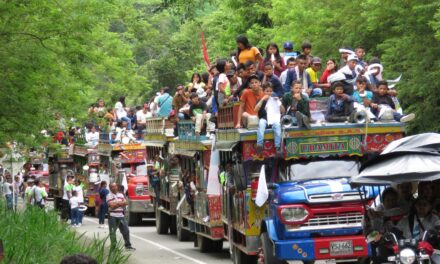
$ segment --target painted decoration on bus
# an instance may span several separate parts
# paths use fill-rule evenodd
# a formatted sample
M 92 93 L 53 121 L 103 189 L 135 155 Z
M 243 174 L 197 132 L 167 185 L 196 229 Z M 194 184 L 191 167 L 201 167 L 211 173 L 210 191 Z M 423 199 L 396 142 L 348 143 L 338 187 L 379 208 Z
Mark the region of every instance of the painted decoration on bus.
M 120 158 L 122 163 L 141 163 L 145 161 L 146 159 L 146 150 L 137 150 L 135 151 L 124 151 L 119 154 Z
M 246 160 L 252 160 L 262 158 L 266 158 L 275 157 L 276 150 L 275 147 L 274 142 L 270 140 L 265 140 L 263 144 L 263 148 L 262 155 L 260 158 L 257 154 L 256 147 L 257 146 L 256 141 L 247 141 L 243 142 L 243 159 Z
M 309 157 L 317 156 L 338 155 L 362 155 L 361 141 L 362 137 L 356 135 L 354 136 L 321 137 L 305 138 L 286 138 L 286 159 L 292 158 Z
M 389 133 L 387 134 L 377 134 L 367 135 L 366 140 L 366 144 L 364 150 L 375 152 L 380 152 L 391 142 L 395 140 L 399 139 L 403 137 L 403 133 Z

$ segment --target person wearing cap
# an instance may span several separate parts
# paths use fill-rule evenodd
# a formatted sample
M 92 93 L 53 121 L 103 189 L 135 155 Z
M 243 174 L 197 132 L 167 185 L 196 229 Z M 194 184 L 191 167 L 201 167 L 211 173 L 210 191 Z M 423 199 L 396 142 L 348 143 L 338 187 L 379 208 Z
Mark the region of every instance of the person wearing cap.
M 185 113 L 180 111 L 185 105 L 189 103 L 190 99 L 189 98 L 188 93 L 185 92 L 184 87 L 182 84 L 178 84 L 176 87 L 176 92 L 173 98 L 172 103 L 173 108 L 176 113 L 178 113 L 178 117 L 180 120 L 185 119 Z
M 350 96 L 353 94 L 354 90 L 354 83 L 357 77 L 356 67 L 358 62 L 358 59 L 356 55 L 352 54 L 350 54 L 347 58 L 347 64 L 338 71 L 338 72 L 342 73 L 345 77 L 345 80 L 342 81 L 344 85 L 344 93 L 350 95 Z
M 248 81 L 251 89 L 244 90 L 240 98 L 240 106 L 239 108 L 237 122 L 235 127 L 240 129 L 242 122 L 246 127 L 248 123 L 248 118 L 252 116 L 257 117 L 258 113 L 254 110 L 257 103 L 263 96 L 263 92 L 261 88 L 261 84 L 260 80 L 258 76 L 254 74 L 254 75 L 249 76 Z
M 367 68 L 367 70 L 364 75 L 367 79 L 368 86 L 369 90 L 373 92 L 377 92 L 378 84 L 379 82 L 383 80 L 382 78 L 383 66 L 379 63 L 372 63 L 374 64 L 370 64 Z
M 321 69 L 322 65 L 321 64 L 321 59 L 318 57 L 314 57 L 311 62 L 311 63 L 310 67 L 306 69 L 306 70 L 310 77 L 312 83 L 315 88 L 314 91 L 316 93 L 314 94 L 319 96 L 322 95 L 322 90 L 320 87 L 324 87 L 325 85 L 319 83 L 319 80 L 318 73 Z M 321 90 L 320 94 L 319 95 L 318 89 Z
M 292 82 L 297 80 L 301 82 L 302 84 L 302 92 L 308 95 L 311 95 L 314 88 L 309 75 L 306 70 L 307 64 L 307 59 L 306 55 L 300 54 L 296 59 L 296 64 L 297 64 L 294 68 L 289 70 L 287 74 L 286 81 L 283 87 L 284 88 L 284 92 L 286 93 L 290 92 L 291 88 Z
M 347 64 L 347 60 L 349 55 L 355 55 L 355 53 L 352 49 L 352 48 L 347 47 L 343 47 L 339 49 L 339 52 L 341 56 L 340 66 L 341 68 L 345 66 Z
M 171 112 L 172 108 L 172 98 L 168 91 L 171 90 L 167 87 L 163 87 L 165 88 L 162 88 L 163 93 L 159 96 L 157 100 L 158 104 L 157 105 L 159 109 L 157 113 L 158 117 L 163 117 L 168 118 Z
M 298 55 L 298 52 L 295 52 L 294 49 L 294 43 L 289 41 L 288 41 L 283 44 L 284 51 L 281 55 L 283 58 L 286 66 L 289 63 L 287 62 L 289 58 L 294 58 L 295 60 Z

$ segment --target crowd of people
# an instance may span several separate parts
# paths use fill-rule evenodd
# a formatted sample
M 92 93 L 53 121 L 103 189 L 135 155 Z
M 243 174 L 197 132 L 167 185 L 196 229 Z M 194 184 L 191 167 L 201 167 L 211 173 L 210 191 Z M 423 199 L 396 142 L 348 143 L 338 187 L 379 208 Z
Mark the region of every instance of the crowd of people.
M 2 187 L 1 193 L 2 192 L 5 198 L 6 204 L 7 209 L 17 211 L 20 197 L 23 201 L 24 207 L 36 206 L 44 210 L 47 200 L 48 194 L 45 187 L 43 182 L 38 178 L 34 176 L 28 177 L 23 177 L 22 173 L 17 173 L 13 178 L 9 171 L 5 171 L 0 177 L 1 178 L 0 182 Z
M 215 64 L 211 65 L 206 73 L 194 73 L 188 83 L 178 84 L 173 92 L 169 87 L 164 87 L 145 103 L 134 107 L 127 107 L 125 99 L 122 95 L 113 107 L 108 107 L 102 99 L 89 107 L 91 121 L 86 127 L 86 144 L 95 145 L 99 142 L 99 132 L 110 132 L 109 143 L 126 143 L 142 140 L 147 119 L 153 117 L 167 118 L 174 124 L 186 119 L 195 121 L 195 135 L 205 134 L 209 137 L 215 131 L 219 109 L 232 102 L 240 102 L 238 121 L 234 124 L 235 128 L 257 129 L 257 149 L 261 149 L 266 128 L 272 128 L 275 135 L 275 144 L 280 152 L 281 118 L 289 115 L 293 125 L 310 129 L 314 124 L 318 125 L 327 122 L 357 122 L 355 114 L 362 110 L 370 121 L 391 121 L 408 122 L 415 118 L 414 114 L 404 114 L 396 97 L 395 80 L 390 84 L 382 78 L 384 68 L 378 57 L 373 57 L 367 62 L 365 49 L 361 47 L 354 49 L 344 47 L 339 49 L 340 59 L 329 59 L 325 61 L 319 57 L 312 55 L 312 45 L 308 41 L 301 44 L 300 51 L 295 51 L 293 42 L 285 42 L 281 51 L 276 43 L 269 43 L 265 50 L 252 46 L 244 35 L 236 37 L 237 49 L 228 59 L 218 59 Z M 327 97 L 327 108 L 319 115 L 312 115 L 309 103 L 315 97 Z M 176 124 L 175 135 L 178 136 Z

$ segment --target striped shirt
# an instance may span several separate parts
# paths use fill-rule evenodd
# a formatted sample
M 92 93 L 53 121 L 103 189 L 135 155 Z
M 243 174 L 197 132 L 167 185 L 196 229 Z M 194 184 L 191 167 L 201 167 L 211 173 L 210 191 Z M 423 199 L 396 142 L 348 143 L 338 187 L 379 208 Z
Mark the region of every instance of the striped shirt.
M 115 217 L 124 217 L 124 206 L 113 208 L 110 207 L 110 203 L 115 202 L 121 202 L 125 201 L 125 198 L 123 194 L 121 193 L 113 194 L 115 193 L 110 192 L 106 197 L 107 204 L 109 204 L 109 212 L 110 216 Z

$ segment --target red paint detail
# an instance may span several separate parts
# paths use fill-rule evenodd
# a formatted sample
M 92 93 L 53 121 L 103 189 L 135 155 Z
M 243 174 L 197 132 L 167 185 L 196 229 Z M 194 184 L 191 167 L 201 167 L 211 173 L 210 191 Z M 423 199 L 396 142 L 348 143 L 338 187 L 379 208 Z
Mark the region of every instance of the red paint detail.
M 256 141 L 246 141 L 242 143 L 243 145 L 243 159 L 246 160 L 252 160 L 256 157 L 258 157 L 256 149 Z M 265 159 L 266 158 L 274 157 L 276 152 L 274 143 L 270 140 L 265 140 L 263 144 L 263 150 L 262 155 Z
M 340 236 L 328 237 L 314 238 L 315 257 L 317 260 L 322 259 L 340 259 L 353 258 L 365 256 L 368 256 L 368 246 L 365 237 L 362 235 L 358 235 L 354 236 Z M 360 251 L 353 251 L 353 255 L 330 256 L 330 242 L 335 242 L 339 241 L 352 241 L 353 247 L 362 246 L 364 250 Z M 328 249 L 329 253 L 321 254 L 319 253 L 319 249 L 324 249 L 322 248 Z

